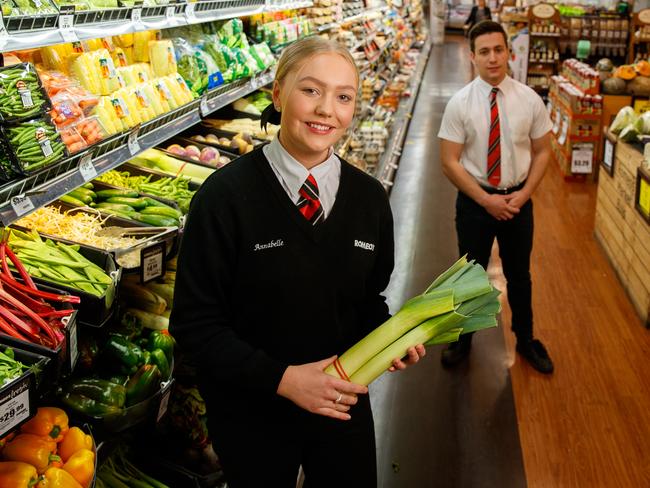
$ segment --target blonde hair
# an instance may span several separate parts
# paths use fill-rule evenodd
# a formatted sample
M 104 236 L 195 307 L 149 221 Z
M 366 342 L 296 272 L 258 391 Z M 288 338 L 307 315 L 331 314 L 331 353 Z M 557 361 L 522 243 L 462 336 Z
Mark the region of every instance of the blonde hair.
M 274 80 L 281 83 L 289 73 L 300 68 L 304 62 L 317 55 L 331 53 L 338 54 L 350 63 L 354 69 L 358 84 L 360 78 L 359 71 L 354 59 L 348 50 L 336 41 L 316 36 L 311 36 L 293 43 L 284 49 L 278 63 Z

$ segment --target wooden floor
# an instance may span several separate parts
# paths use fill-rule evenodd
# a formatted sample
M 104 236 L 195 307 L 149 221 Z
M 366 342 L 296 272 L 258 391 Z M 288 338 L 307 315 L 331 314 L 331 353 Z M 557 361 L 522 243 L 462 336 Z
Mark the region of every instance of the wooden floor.
M 650 331 L 644 327 L 593 234 L 597 183 L 565 183 L 554 161 L 534 198 L 536 228 L 532 263 L 535 333 L 546 345 L 556 365 L 556 372 L 549 377 L 536 373 L 514 353 L 514 336 L 505 326 L 510 324 L 509 310 L 505 307 L 502 319 L 509 360 L 526 475 L 529 488 L 564 487 L 650 487 L 650 374 L 648 370 L 650 353 Z M 495 251 L 490 271 L 497 280 L 503 280 L 499 261 Z

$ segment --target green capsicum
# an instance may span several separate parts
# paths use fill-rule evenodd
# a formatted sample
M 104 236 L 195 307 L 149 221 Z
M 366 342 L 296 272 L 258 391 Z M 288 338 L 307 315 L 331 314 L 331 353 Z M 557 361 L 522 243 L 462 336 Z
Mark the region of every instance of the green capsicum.
M 158 367 L 152 364 L 148 364 L 140 367 L 140 369 L 131 377 L 126 386 L 126 406 L 128 407 L 144 401 L 155 393 L 160 387 L 161 377 L 161 373 Z
M 74 410 L 78 411 L 84 414 L 95 417 L 104 417 L 112 414 L 116 414 L 120 412 L 121 408 L 113 405 L 109 405 L 92 399 L 83 395 L 74 393 L 66 392 L 61 398 L 62 402 L 67 406 Z
M 94 378 L 80 378 L 69 383 L 67 386 L 67 392 L 85 396 L 93 400 L 109 405 L 119 407 L 123 407 L 126 399 L 126 391 L 123 385 L 111 382 L 106 380 Z
M 134 374 L 144 362 L 144 355 L 142 349 L 123 336 L 116 334 L 110 334 L 104 349 L 106 356 L 110 359 L 109 363 L 115 365 L 118 372 L 129 375 Z
M 156 365 L 159 369 L 162 377 L 165 381 L 168 379 L 171 373 L 169 361 L 168 362 L 167 357 L 162 349 L 156 349 L 150 352 L 151 358 L 151 363 Z
M 150 352 L 156 349 L 161 349 L 165 354 L 169 363 L 171 363 L 173 356 L 174 341 L 173 337 L 169 334 L 167 330 L 157 331 L 159 330 L 153 330 L 150 334 L 148 339 L 147 346 Z

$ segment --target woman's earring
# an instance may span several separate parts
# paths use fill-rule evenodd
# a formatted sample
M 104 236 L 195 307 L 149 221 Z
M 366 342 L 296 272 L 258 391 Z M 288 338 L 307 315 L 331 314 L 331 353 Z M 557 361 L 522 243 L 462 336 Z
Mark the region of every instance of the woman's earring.
M 275 109 L 277 112 L 281 112 L 281 107 L 277 106 L 276 105 Z

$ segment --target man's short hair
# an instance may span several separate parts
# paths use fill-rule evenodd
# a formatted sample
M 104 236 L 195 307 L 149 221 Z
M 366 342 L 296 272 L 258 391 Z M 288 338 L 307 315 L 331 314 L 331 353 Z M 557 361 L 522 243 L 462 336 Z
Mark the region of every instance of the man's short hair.
M 468 36 L 470 44 L 470 49 L 473 53 L 475 49 L 475 42 L 476 38 L 482 35 L 493 33 L 502 33 L 506 47 L 508 46 L 508 41 L 506 33 L 501 24 L 491 20 L 484 20 L 476 24 L 475 24 L 469 32 Z

